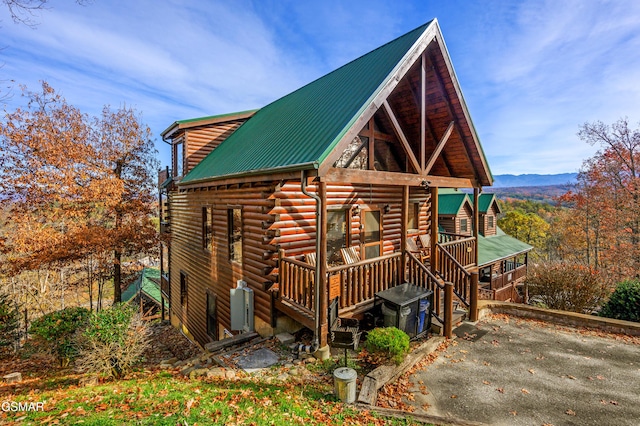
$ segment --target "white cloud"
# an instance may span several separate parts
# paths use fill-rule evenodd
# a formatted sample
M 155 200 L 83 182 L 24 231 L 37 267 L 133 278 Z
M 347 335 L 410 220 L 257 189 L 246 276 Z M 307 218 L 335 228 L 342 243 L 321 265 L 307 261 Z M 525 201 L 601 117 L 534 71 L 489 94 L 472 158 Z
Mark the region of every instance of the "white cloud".
M 52 9 L 41 12 L 37 29 L 12 24 L 5 9 L 0 7 L 2 44 L 8 46 L 0 52 L 0 80 L 13 79 L 36 90 L 39 80 L 46 80 L 63 93 L 69 102 L 90 113 L 98 113 L 104 104 L 119 105 L 125 103 L 141 110 L 156 136 L 175 120 L 260 107 L 437 16 L 439 20 L 472 116 L 494 173 L 550 173 L 576 170 L 594 150 L 575 136 L 580 124 L 598 119 L 609 123 L 627 115 L 633 123 L 640 121 L 640 54 L 640 1 L 505 1 L 390 2 L 371 0 L 308 2 L 276 0 L 193 1 L 94 1 L 82 7 L 73 2 L 50 2 Z M 22 103 L 19 96 L 14 96 L 9 108 Z

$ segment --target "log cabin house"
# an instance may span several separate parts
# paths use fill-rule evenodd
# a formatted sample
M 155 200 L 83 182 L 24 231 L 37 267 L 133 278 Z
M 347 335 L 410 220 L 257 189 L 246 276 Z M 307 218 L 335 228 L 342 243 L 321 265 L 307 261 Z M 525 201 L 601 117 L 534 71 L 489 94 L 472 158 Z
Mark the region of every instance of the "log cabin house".
M 522 302 L 526 299 L 525 292 L 518 288 L 523 284 L 526 276 L 528 260 L 528 253 L 533 247 L 506 234 L 497 225 L 497 216 L 501 212 L 494 193 L 481 193 L 478 199 L 479 230 L 477 243 L 479 280 L 479 298 L 492 300 Z M 473 235 L 471 227 L 473 212 L 473 196 L 460 191 L 447 189 L 439 191 L 439 218 L 440 230 L 439 237 L 441 242 L 469 238 Z
M 452 301 L 456 297 L 473 318 L 476 313 L 478 273 L 477 234 L 459 241 L 438 241 L 438 194 L 440 188 L 473 188 L 478 195 L 481 187 L 491 185 L 493 180 L 436 19 L 378 48 L 258 110 L 174 122 L 161 136 L 172 146 L 172 166 L 160 176 L 160 210 L 163 235 L 163 296 L 170 301 L 172 322 L 201 344 L 222 338 L 232 329 L 230 292 L 241 279 L 254 294 L 253 317 L 257 331 L 266 335 L 298 324 L 313 330 L 315 348 L 328 344 L 328 304 L 338 297 L 340 317 L 359 317 L 374 305 L 374 294 L 407 281 L 434 291 L 433 318 L 444 324 L 444 334 L 451 334 Z M 427 263 L 407 248 L 407 238 L 417 243 L 419 235 L 429 235 L 429 258 Z M 478 222 L 478 214 L 469 219 Z

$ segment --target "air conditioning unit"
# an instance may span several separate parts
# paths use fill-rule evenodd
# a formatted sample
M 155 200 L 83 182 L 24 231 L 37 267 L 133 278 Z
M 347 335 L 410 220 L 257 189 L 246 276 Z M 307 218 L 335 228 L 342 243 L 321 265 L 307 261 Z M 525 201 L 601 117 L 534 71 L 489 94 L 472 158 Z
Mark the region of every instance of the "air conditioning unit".
M 253 290 L 247 287 L 247 283 L 242 280 L 237 280 L 237 287 L 230 290 L 231 330 L 238 331 L 250 332 L 254 331 L 254 295 Z

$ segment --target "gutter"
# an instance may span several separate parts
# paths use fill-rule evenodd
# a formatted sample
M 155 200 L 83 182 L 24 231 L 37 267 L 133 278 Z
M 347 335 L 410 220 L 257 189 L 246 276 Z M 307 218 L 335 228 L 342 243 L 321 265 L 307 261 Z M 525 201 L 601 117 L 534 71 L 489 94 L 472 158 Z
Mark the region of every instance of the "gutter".
M 292 172 L 310 170 L 317 170 L 319 166 L 317 160 L 312 162 L 309 162 L 291 165 L 273 167 L 262 169 L 257 169 L 239 172 L 235 172 L 223 175 L 205 177 L 196 179 L 182 180 L 179 185 L 184 186 L 196 185 L 204 183 L 213 182 L 220 180 L 240 178 L 263 175 L 267 176 L 270 174 Z M 310 195 L 308 195 L 312 198 L 316 198 Z
M 315 289 L 314 330 L 314 334 L 312 344 L 312 351 L 315 352 L 319 349 L 320 322 L 320 282 L 321 278 L 320 273 L 319 263 L 317 260 L 315 270 Z M 321 248 L 318 227 L 321 222 L 323 207 L 321 203 L 321 199 L 317 194 L 308 192 L 306 186 L 307 186 L 305 170 L 301 170 L 301 192 L 308 197 L 313 198 L 316 202 L 316 245 L 315 249 L 316 253 L 316 259 L 320 259 L 319 253 Z

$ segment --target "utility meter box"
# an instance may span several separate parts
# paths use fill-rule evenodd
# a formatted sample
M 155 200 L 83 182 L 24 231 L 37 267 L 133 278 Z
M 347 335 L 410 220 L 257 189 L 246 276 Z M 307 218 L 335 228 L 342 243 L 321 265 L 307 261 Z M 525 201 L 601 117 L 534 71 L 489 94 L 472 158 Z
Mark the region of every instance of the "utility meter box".
M 240 331 L 249 332 L 254 331 L 254 294 L 253 290 L 247 287 L 247 283 L 242 280 L 237 280 L 237 287 L 230 290 L 231 329 L 235 331 Z

